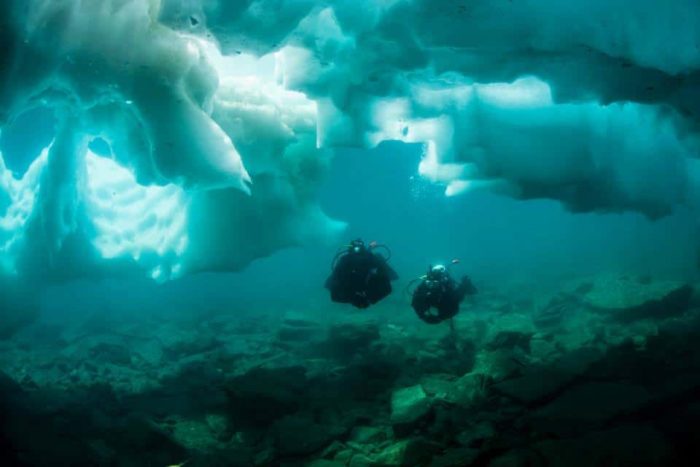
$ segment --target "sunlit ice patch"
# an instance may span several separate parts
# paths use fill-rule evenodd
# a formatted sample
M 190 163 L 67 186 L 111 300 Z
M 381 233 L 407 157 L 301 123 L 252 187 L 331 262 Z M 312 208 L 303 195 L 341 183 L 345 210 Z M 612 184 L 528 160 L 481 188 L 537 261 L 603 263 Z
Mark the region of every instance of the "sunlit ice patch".
M 104 259 L 130 259 L 150 269 L 150 275 L 157 280 L 170 278 L 182 272 L 182 266 L 179 261 L 188 246 L 187 217 L 190 200 L 188 194 L 177 185 L 155 186 L 145 186 L 138 183 L 131 171 L 121 166 L 111 159 L 88 151 L 86 158 L 87 175 L 85 199 L 87 211 L 94 228 L 93 245 Z
M 547 106 L 553 104 L 551 89 L 547 83 L 535 77 L 529 76 L 517 80 L 512 83 L 501 83 L 475 84 L 474 87 L 481 101 L 499 107 L 522 107 Z
M 34 210 L 40 186 L 40 178 L 48 159 L 48 148 L 44 148 L 39 156 L 33 161 L 28 169 L 21 178 L 16 178 L 11 171 L 5 165 L 2 153 L 0 153 L 0 274 L 8 274 L 13 275 L 17 274 L 15 261 L 23 242 L 25 227 Z

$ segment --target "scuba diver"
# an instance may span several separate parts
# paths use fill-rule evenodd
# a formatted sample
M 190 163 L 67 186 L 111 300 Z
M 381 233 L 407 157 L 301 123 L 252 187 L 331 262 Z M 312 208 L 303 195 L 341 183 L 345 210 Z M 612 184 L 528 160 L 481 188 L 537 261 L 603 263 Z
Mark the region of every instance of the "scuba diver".
M 332 264 L 332 272 L 325 285 L 330 291 L 332 302 L 349 303 L 358 308 L 366 308 L 382 299 L 392 292 L 391 281 L 397 279 L 398 275 L 388 264 L 390 253 L 388 247 L 371 242 L 367 247 L 361 239 L 356 239 L 344 250 L 337 252 Z M 383 256 L 371 250 L 382 248 L 387 250 L 387 255 Z
M 454 317 L 458 313 L 460 304 L 466 295 L 473 295 L 478 292 L 468 277 L 464 275 L 459 284 L 450 276 L 448 268 L 443 265 L 430 266 L 426 275 L 413 281 L 421 281 L 412 294 L 412 306 L 419 318 L 428 324 L 436 324 Z M 457 264 L 459 260 L 453 260 L 451 264 Z

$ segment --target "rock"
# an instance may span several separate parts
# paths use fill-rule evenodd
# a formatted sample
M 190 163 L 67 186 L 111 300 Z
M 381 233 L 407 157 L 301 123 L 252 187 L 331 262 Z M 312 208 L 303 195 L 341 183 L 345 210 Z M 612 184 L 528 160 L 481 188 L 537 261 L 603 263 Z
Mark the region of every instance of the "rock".
M 280 456 L 283 457 L 308 455 L 320 450 L 331 443 L 334 439 L 342 435 L 346 430 L 342 427 L 325 425 L 316 422 L 306 415 L 301 416 L 287 416 L 276 422 L 273 428 L 275 434 L 276 444 Z
M 487 386 L 490 380 L 488 376 L 482 373 L 471 372 L 460 378 L 455 382 L 453 399 L 457 405 L 464 407 L 469 407 L 484 400 L 487 393 Z
M 496 432 L 493 426 L 490 422 L 481 422 L 474 425 L 468 429 L 458 434 L 455 440 L 462 446 L 471 448 L 480 447 L 483 443 L 485 441 L 495 436 Z
M 683 313 L 690 306 L 693 294 L 693 289 L 690 285 L 673 281 L 656 281 L 640 280 L 634 277 L 609 275 L 596 278 L 590 291 L 583 296 L 583 303 L 594 310 L 608 313 L 611 318 L 621 321 L 630 321 L 647 318 L 661 318 L 673 316 Z
M 329 329 L 326 347 L 331 356 L 343 359 L 350 359 L 355 355 L 368 349 L 371 344 L 380 339 L 379 328 L 376 323 L 345 323 L 333 325 Z
M 428 415 L 431 409 L 430 399 L 420 385 L 417 385 L 396 390 L 392 393 L 391 406 L 391 422 L 395 432 L 399 437 L 407 434 L 414 430 Z
M 537 411 L 532 416 L 533 425 L 541 431 L 563 434 L 574 433 L 591 427 L 600 425 L 617 415 L 633 411 L 640 408 L 650 401 L 650 395 L 647 390 L 640 386 L 611 383 L 587 383 L 582 385 L 571 388 L 549 404 Z
M 361 453 L 357 453 L 352 456 L 348 465 L 350 467 L 377 467 L 382 465 L 372 458 L 366 455 Z
M 300 313 L 292 312 L 287 312 L 283 318 L 282 325 L 278 331 L 277 336 L 280 341 L 289 342 L 302 342 L 306 343 L 320 337 L 322 332 L 321 326 L 317 323 L 310 320 Z
M 205 421 L 207 425 L 216 438 L 220 441 L 225 441 L 230 438 L 232 434 L 230 429 L 229 420 L 225 416 L 217 414 L 207 414 L 205 417 Z
M 122 345 L 113 344 L 102 342 L 91 347 L 89 351 L 89 358 L 93 361 L 105 363 L 110 363 L 119 366 L 129 366 L 131 363 L 131 351 L 126 347 Z
M 388 438 L 388 433 L 383 428 L 367 426 L 357 426 L 352 431 L 350 438 L 354 442 L 362 444 L 376 443 L 384 441 Z
M 351 449 L 346 449 L 339 452 L 334 456 L 333 460 L 346 464 L 350 463 L 352 458 L 354 458 L 355 454 Z
M 670 449 L 663 436 L 649 424 L 640 425 L 626 425 L 603 431 L 590 433 L 580 438 L 572 439 L 544 441 L 539 443 L 535 447 L 547 461 L 547 465 L 553 467 L 582 467 L 606 465 L 634 466 L 643 465 L 670 465 L 669 461 Z
M 386 448 L 376 455 L 374 459 L 378 465 L 389 467 L 398 466 L 416 466 L 427 465 L 435 454 L 441 450 L 440 445 L 429 441 L 423 438 L 413 438 L 400 441 Z
M 479 455 L 479 449 L 461 448 L 448 450 L 445 454 L 433 458 L 430 467 L 443 467 L 466 466 L 471 465 Z
M 253 460 L 253 464 L 256 466 L 267 466 L 274 465 L 275 457 L 275 452 L 273 448 L 268 446 L 264 449 L 256 453 Z
M 433 374 L 431 375 L 427 375 L 421 379 L 421 385 L 428 396 L 437 401 L 442 401 L 450 404 L 454 404 L 458 402 L 459 391 L 458 391 L 456 378 L 452 375 L 448 374 Z
M 527 352 L 530 352 L 530 341 L 532 334 L 516 331 L 502 331 L 497 334 L 494 337 L 491 341 L 486 344 L 485 348 L 488 350 L 495 350 L 504 348 L 507 349 L 511 349 L 515 347 L 519 347 Z
M 533 317 L 533 322 L 537 328 L 548 328 L 560 326 L 562 321 L 574 311 L 580 307 L 580 301 L 568 294 L 562 293 L 551 298 L 549 302 L 535 313 Z
M 525 404 L 530 405 L 541 402 L 562 389 L 568 383 L 574 379 L 575 375 L 571 373 L 546 367 L 528 369 L 523 376 L 503 381 L 492 386 L 493 390 L 510 398 Z
M 320 457 L 324 459 L 333 459 L 337 456 L 339 452 L 343 451 L 346 447 L 342 442 L 338 441 L 334 441 L 322 451 Z
M 604 353 L 599 349 L 592 347 L 579 347 L 581 348 L 566 352 L 558 359 L 552 363 L 551 367 L 558 370 L 578 375 L 584 374 L 595 363 L 604 358 Z
M 559 352 L 554 342 L 550 340 L 542 338 L 534 338 L 530 340 L 530 356 L 538 362 L 548 362 L 559 356 Z
M 147 340 L 136 345 L 132 348 L 133 352 L 149 365 L 156 366 L 160 364 L 163 358 L 163 349 L 161 344 L 156 340 Z
M 477 354 L 476 363 L 473 369 L 473 373 L 480 373 L 486 375 L 490 378 L 497 381 L 515 376 L 522 371 L 525 364 L 522 360 L 526 360 L 526 356 L 517 348 L 512 350 L 506 349 L 500 349 L 492 351 L 483 350 Z
M 181 445 L 189 450 L 193 450 L 203 452 L 216 448 L 218 444 L 216 437 L 206 423 L 194 420 L 178 420 L 172 427 L 172 437 Z
M 174 359 L 182 358 L 184 356 L 189 356 L 211 351 L 219 345 L 215 334 L 210 329 L 188 329 L 186 332 L 179 328 L 171 329 L 167 326 L 160 330 L 157 336 L 163 344 L 163 350 L 164 354 L 167 358 Z
M 265 427 L 273 421 L 286 415 L 296 412 L 303 402 L 306 391 L 307 380 L 305 367 L 296 367 L 272 368 L 256 368 L 241 376 L 233 378 L 226 383 L 225 389 L 229 402 L 231 417 L 235 424 L 244 428 Z

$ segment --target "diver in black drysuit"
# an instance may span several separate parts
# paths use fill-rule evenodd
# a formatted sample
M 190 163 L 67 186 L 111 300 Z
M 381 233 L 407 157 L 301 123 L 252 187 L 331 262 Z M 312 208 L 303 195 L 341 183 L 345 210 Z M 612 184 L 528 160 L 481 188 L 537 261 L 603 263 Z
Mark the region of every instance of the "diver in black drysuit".
M 421 278 L 421 282 L 413 292 L 412 301 L 412 306 L 419 318 L 428 324 L 436 324 L 454 317 L 458 313 L 460 304 L 466 295 L 472 295 L 478 292 L 468 277 L 464 276 L 459 284 L 451 277 L 446 267 L 442 265 L 438 265 L 429 268 L 427 275 Z
M 332 272 L 325 285 L 330 291 L 332 302 L 349 303 L 358 308 L 366 308 L 382 299 L 392 292 L 391 281 L 397 279 L 398 275 L 388 264 L 388 258 L 373 252 L 372 249 L 379 247 L 373 243 L 367 248 L 362 240 L 358 239 L 352 242 L 346 250 L 338 253 L 333 263 Z

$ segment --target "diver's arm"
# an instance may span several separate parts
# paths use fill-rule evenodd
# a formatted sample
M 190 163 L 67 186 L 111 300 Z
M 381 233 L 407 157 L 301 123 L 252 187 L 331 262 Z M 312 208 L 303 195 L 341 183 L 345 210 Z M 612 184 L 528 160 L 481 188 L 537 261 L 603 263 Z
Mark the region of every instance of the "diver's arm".
M 474 295 L 478 292 L 476 288 L 471 281 L 467 275 L 463 276 L 457 289 L 457 293 L 461 302 L 465 295 Z

